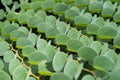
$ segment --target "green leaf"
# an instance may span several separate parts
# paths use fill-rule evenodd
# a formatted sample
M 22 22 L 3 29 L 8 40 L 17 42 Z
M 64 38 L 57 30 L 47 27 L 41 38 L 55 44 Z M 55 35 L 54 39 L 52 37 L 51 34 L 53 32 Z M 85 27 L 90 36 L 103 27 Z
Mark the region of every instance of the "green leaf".
M 77 61 L 71 60 L 67 62 L 64 69 L 64 73 L 72 79 L 73 79 L 73 78 L 75 75 L 78 69 L 78 65 L 79 65 Z
M 0 70 L 2 70 L 5 66 L 2 60 L 0 58 Z
M 97 35 L 97 33 L 99 29 L 100 26 L 96 24 L 88 24 L 86 29 L 88 34 L 93 34 Z
M 117 58 L 115 66 L 115 69 L 120 69 L 119 65 L 120 67 L 120 55 L 118 55 Z
M 57 5 L 56 3 L 53 9 L 53 13 L 59 15 L 60 14 L 64 14 L 64 13 L 68 8 L 69 7 L 65 4 L 61 3 L 57 3 Z
M 31 33 L 31 31 L 28 35 L 28 40 L 30 40 L 31 41 L 33 45 L 35 45 L 37 41 L 37 35 L 35 33 Z
M 53 59 L 53 63 L 52 63 L 54 70 L 58 72 L 59 71 L 61 71 L 65 65 L 65 64 L 67 60 L 67 55 L 63 52 L 57 52 L 54 57 Z
M 11 78 L 9 74 L 2 70 L 0 70 L 0 80 L 11 80 Z
M 49 38 L 55 38 L 59 33 L 60 35 L 60 31 L 55 28 L 49 28 L 46 32 L 46 37 Z
M 101 1 L 95 0 L 97 1 L 91 0 L 89 4 L 89 11 L 93 13 L 97 12 L 98 13 L 102 11 L 103 5 Z
M 27 33 L 26 35 L 23 31 L 15 30 L 10 33 L 10 38 L 12 41 L 16 41 L 20 38 L 27 38 Z
M 31 17 L 32 16 L 26 13 L 21 13 L 20 15 L 19 13 L 17 20 L 18 18 L 18 21 L 21 25 L 26 24 L 27 24 L 28 21 Z
M 110 79 L 108 80 L 119 80 L 120 78 L 119 74 L 120 68 L 118 69 L 116 69 L 112 71 L 109 75 Z
M 73 80 L 69 78 L 66 74 L 62 73 L 57 73 L 53 74 L 50 78 L 50 80 Z
M 14 52 L 10 50 L 9 50 L 5 52 L 3 56 L 4 61 L 7 63 L 9 63 L 11 59 L 12 60 L 14 57 Z
M 17 21 L 18 14 L 15 12 L 11 12 L 13 11 L 9 12 L 6 16 L 7 20 L 11 21 L 9 22 L 16 21 Z
M 13 80 L 25 80 L 27 75 L 27 69 L 26 68 L 22 66 L 17 66 L 19 67 L 16 67 L 13 73 Z
M 120 22 L 120 18 L 119 15 L 120 17 L 120 12 L 116 12 L 113 17 L 113 18 L 115 22 Z
M 87 46 L 91 44 L 93 41 L 94 40 L 89 39 L 86 35 L 82 35 L 79 40 L 85 45 Z
M 48 11 L 48 10 L 52 10 L 55 4 L 55 1 L 53 0 L 47 0 L 43 2 L 42 2 L 41 6 L 43 10 Z
M 56 22 L 57 21 L 55 16 L 49 15 L 51 16 L 47 16 L 45 20 L 45 22 L 49 23 L 50 25 L 55 26 Z
M 67 28 L 67 24 L 65 22 L 61 21 L 59 22 L 57 22 L 56 26 L 57 25 L 56 29 L 58 29 L 61 33 L 65 33 L 65 32 Z
M 58 34 L 55 39 L 56 44 L 59 45 L 66 45 L 67 41 L 70 39 L 67 35 L 63 34 Z
M 3 36 L 9 36 L 11 32 L 18 29 L 18 26 L 17 26 L 13 24 L 8 24 L 10 25 L 4 25 L 6 26 L 2 27 L 1 32 Z
M 31 9 L 31 4 L 27 2 L 26 3 L 25 1 L 21 3 L 21 9 L 26 10 Z
M 12 0 L 1 0 L 2 4 L 5 6 L 12 4 Z
M 10 59 L 9 66 L 9 71 L 12 76 L 13 74 L 13 73 L 17 66 L 19 66 L 21 64 L 19 60 L 17 59 L 12 59 L 11 61 Z
M 47 15 L 45 11 L 43 10 L 38 10 L 35 14 L 35 15 L 41 17 L 44 21 L 46 19 Z
M 92 18 L 92 15 L 89 13 L 85 13 L 87 14 L 77 16 L 74 20 L 75 24 L 75 25 L 79 26 L 83 26 L 84 27 L 85 26 L 86 27 L 90 22 Z
M 27 14 L 31 16 L 35 15 L 35 11 L 32 9 L 30 9 L 26 11 L 25 14 Z
M 90 47 L 96 51 L 97 53 L 98 54 L 99 54 L 102 46 L 100 42 L 96 41 L 93 41 L 90 46 Z
M 6 51 L 10 48 L 8 43 L 4 41 L 1 41 L 0 44 L 0 56 L 3 56 L 5 51 Z
M 43 21 L 43 19 L 42 18 L 37 16 L 34 16 L 30 18 L 27 23 L 29 28 L 37 28 L 37 24 Z
M 45 61 L 41 61 L 38 66 L 38 73 L 42 75 L 51 76 L 52 74 L 52 72 L 48 71 L 46 67 L 48 65 L 44 64 L 47 62 Z
M 116 61 L 118 57 L 117 53 L 113 50 L 110 49 L 105 52 L 104 51 L 105 54 L 103 55 L 109 58 L 114 62 L 116 62 Z
M 77 52 L 80 47 L 84 46 L 84 44 L 80 41 L 76 39 L 69 39 L 67 42 L 67 48 L 68 50 L 73 52 Z
M 115 36 L 115 37 L 113 41 L 114 47 L 116 48 L 120 48 L 120 42 L 119 44 L 120 40 L 120 36 L 119 35 Z
M 101 27 L 98 31 L 98 33 L 97 33 L 99 38 L 102 39 L 113 39 L 117 34 L 117 30 L 115 28 L 107 26 L 103 26 L 105 27 Z
M 97 52 L 93 49 L 89 47 L 85 46 L 80 48 L 79 48 L 78 52 L 78 56 L 83 59 L 92 60 L 93 60 L 94 57 L 97 56 Z
M 115 11 L 115 9 L 112 3 L 113 2 L 107 1 L 105 1 L 103 5 L 102 16 L 105 17 L 112 17 Z
M 41 22 L 37 24 L 37 31 L 40 33 L 44 33 L 52 27 L 53 26 L 46 22 Z
M 41 9 L 41 7 L 42 1 L 36 1 L 31 3 L 31 8 L 36 11 L 37 10 Z
M 51 45 L 47 45 L 45 49 L 44 48 L 44 53 L 47 57 L 47 62 L 51 62 L 52 61 L 54 56 L 56 52 L 56 51 L 55 47 Z
M 78 66 L 77 73 L 76 71 L 75 77 L 74 75 L 75 80 L 79 80 L 78 79 L 82 71 L 84 64 L 82 63 L 81 62 Z
M 84 7 L 88 6 L 88 5 L 90 1 L 91 0 L 76 0 L 75 3 L 76 6 L 80 7 Z
M 0 9 L 0 20 L 2 20 L 3 19 L 5 14 L 3 9 Z
M 68 31 L 67 36 L 71 38 L 76 38 L 74 39 L 78 38 L 79 34 L 79 32 L 74 28 L 72 28 Z
M 46 40 L 38 38 L 36 46 L 38 51 L 44 52 L 42 51 L 46 48 L 47 44 Z
M 76 1 L 74 0 L 62 0 L 62 2 L 67 4 L 74 3 Z
M 33 77 L 30 77 L 25 80 L 37 80 Z
M 85 75 L 81 80 L 95 80 L 93 76 L 89 75 Z
M 77 11 L 72 9 L 69 9 L 65 11 L 65 18 L 69 20 L 74 20 L 75 18 L 75 17 L 79 15 L 79 11 L 78 13 Z
M 26 46 L 33 46 L 33 44 L 29 39 L 25 38 L 19 38 L 16 43 L 16 47 L 19 49 L 21 49 Z
M 47 58 L 45 54 L 38 51 L 33 51 L 33 53 L 32 51 L 28 57 L 29 61 L 28 60 L 29 63 L 34 65 L 38 65 L 39 63 L 40 62 L 44 60 L 47 60 Z M 33 58 L 33 56 L 34 56 L 34 57 Z
M 29 31 L 28 30 L 25 26 L 22 26 L 18 28 L 18 30 L 23 32 L 28 35 Z
M 93 60 L 93 67 L 96 69 L 106 72 L 111 71 L 114 67 L 115 64 L 112 60 L 105 56 L 96 56 Z
M 22 55 L 26 57 L 30 57 L 29 56 L 31 52 L 36 50 L 35 47 L 31 46 L 25 46 L 22 50 Z

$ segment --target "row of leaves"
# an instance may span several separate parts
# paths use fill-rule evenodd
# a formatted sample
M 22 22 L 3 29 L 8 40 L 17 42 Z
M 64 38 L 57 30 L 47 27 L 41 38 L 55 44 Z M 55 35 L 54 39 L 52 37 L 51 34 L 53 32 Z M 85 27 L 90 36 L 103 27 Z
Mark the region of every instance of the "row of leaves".
M 49 80 L 57 80 L 58 78 L 62 80 L 72 80 L 73 78 L 76 80 L 80 77 L 81 71 L 85 70 L 86 71 L 91 73 L 92 75 L 88 74 L 83 76 L 82 80 L 90 79 L 91 80 L 97 79 L 98 80 L 108 79 L 111 80 L 119 80 L 119 76 L 118 73 L 120 69 L 119 66 L 119 56 L 115 51 L 108 48 L 108 43 L 102 44 L 98 41 L 94 41 L 91 36 L 91 38 L 89 38 L 81 33 L 81 29 L 80 31 L 76 30 L 76 28 L 71 28 L 70 25 L 62 21 L 56 20 L 56 17 L 51 15 L 47 16 L 46 12 L 44 10 L 46 9 L 40 10 L 39 10 L 35 13 L 36 12 L 32 9 L 26 8 L 29 10 L 25 11 L 24 12 L 24 7 L 21 7 L 22 11 L 18 13 L 14 12 L 8 12 L 6 16 L 1 16 L 3 17 L 0 19 L 5 21 L 0 22 L 1 39 L 0 46 L 0 56 L 3 57 L 0 61 L 1 68 L 0 73 L 0 78 L 3 80 L 10 80 L 12 76 L 12 80 L 35 80 L 35 78 L 39 80 L 39 76 L 43 75 L 44 76 L 51 76 Z M 67 52 L 66 53 L 61 51 L 60 52 L 61 48 L 53 46 L 52 43 L 53 41 L 57 46 L 62 45 L 68 47 L 63 50 L 63 51 L 67 50 Z M 33 74 L 32 67 L 33 65 L 37 65 L 37 69 L 35 73 L 37 76 Z M 114 46 L 118 46 L 119 48 L 119 36 L 116 41 L 116 43 L 114 40 Z M 88 68 L 85 68 L 85 64 L 89 65 L 93 68 L 92 69 Z M 52 42 L 51 40 L 47 42 L 45 38 L 49 39 L 53 38 Z M 114 23 L 110 23 L 109 21 L 110 20 L 106 21 L 109 25 L 113 24 L 114 26 Z M 117 30 L 117 28 L 110 28 L 110 31 L 114 31 L 114 29 Z M 43 33 L 45 34 L 45 35 L 44 39 L 41 38 Z M 46 0 L 42 2 L 44 3 L 49 2 L 49 0 Z M 8 66 L 7 70 L 5 70 L 7 65 L 9 65 Z M 28 6 L 26 6 L 27 8 L 30 5 L 24 4 Z M 34 29 L 37 29 L 34 34 Z M 50 0 L 51 3 L 54 0 Z M 37 3 L 41 1 L 35 1 Z M 73 11 L 68 12 L 71 13 L 75 11 Z M 98 20 L 97 22 L 95 19 L 96 23 L 100 21 Z M 115 31 L 115 34 L 117 34 L 117 31 Z M 3 15 L 5 14 L 4 13 L 2 9 Z M 25 0 L 20 0 L 21 2 Z M 10 11 L 8 10 L 6 6 L 6 10 Z M 73 8 L 74 10 L 78 8 Z M 110 38 L 111 40 L 111 36 L 110 34 Z M 72 54 L 69 52 L 70 50 Z M 7 71 L 8 73 L 4 72 Z M 107 29 L 109 29 L 108 26 Z M 40 33 L 41 35 L 38 34 Z M 7 41 L 2 41 L 5 40 Z
M 117 55 L 113 50 L 108 49 L 108 44 L 101 45 L 103 44 L 99 43 L 101 42 L 93 41 L 92 37 L 91 39 L 86 36 L 82 34 L 74 28 L 70 28 L 67 24 L 61 21 L 55 19 L 55 17 L 51 16 L 47 16 L 47 19 L 46 17 L 45 22 L 41 22 L 40 24 L 40 20 L 38 20 L 39 22 L 39 24 L 37 23 L 34 25 L 38 24 L 37 31 L 40 33 L 45 33 L 47 38 L 51 38 L 55 39 L 55 43 L 58 45 L 63 45 L 67 46 L 67 50 L 69 51 L 76 52 L 80 59 L 81 60 L 85 60 L 89 61 L 89 65 L 90 65 L 97 70 L 103 71 L 103 73 L 107 73 L 112 70 L 115 71 L 112 69 L 116 66 L 114 66 L 118 56 Z M 28 57 L 28 62 L 32 65 L 41 65 L 39 66 L 38 66 L 39 72 L 37 72 L 43 75 L 47 75 L 51 76 L 52 74 L 52 72 L 50 72 L 45 68 L 46 62 L 53 62 L 53 67 L 54 71 L 59 72 L 63 69 L 64 65 L 66 64 L 65 68 L 64 68 L 64 72 L 66 74 L 67 74 L 72 80 L 78 70 L 80 64 L 80 72 L 82 68 L 81 66 L 81 62 L 79 65 L 79 62 L 75 60 L 75 62 L 70 56 L 70 63 L 69 61 L 69 57 L 68 59 L 67 56 L 64 52 L 60 52 L 58 49 L 57 53 L 55 49 L 50 43 L 49 41 L 47 44 L 47 42 L 39 37 L 34 33 L 32 33 L 25 27 L 21 26 L 21 27 L 16 23 L 14 23 L 14 22 L 10 24 L 8 21 L 4 21 L 6 22 L 3 22 L 4 26 L 2 26 L 1 31 L 2 38 L 9 39 L 13 42 L 14 40 L 16 43 L 16 48 L 21 49 L 22 49 L 22 56 L 27 57 Z M 5 51 L 9 49 L 7 45 L 9 44 L 6 44 L 6 46 L 3 50 L 3 45 L 5 46 L 4 42 L 1 42 L 1 52 L 2 52 L 1 56 L 5 55 L 4 52 Z M 58 22 L 56 23 L 51 22 L 51 20 L 46 20 L 48 19 L 53 19 Z M 34 19 L 40 19 L 42 18 L 36 17 Z M 18 64 L 12 62 L 11 65 Z M 51 27 L 54 25 L 56 24 L 56 27 Z M 104 63 L 108 63 L 108 65 L 104 65 Z M 75 71 L 74 74 L 72 74 L 70 73 L 72 72 Z M 100 63 L 99 62 L 100 60 L 104 60 Z M 68 65 L 72 65 L 71 67 L 67 66 L 68 63 Z M 80 76 L 77 76 L 77 78 L 75 77 L 76 80 Z M 5 56 L 9 56 L 10 58 L 10 54 Z M 15 68 L 13 70 L 13 65 L 12 68 L 13 72 Z M 20 77 L 16 77 L 15 80 L 18 78 Z M 18 76 L 16 74 L 15 72 L 15 76 Z M 115 77 L 110 77 L 112 78 L 111 80 Z M 73 63 L 74 64 L 76 65 L 74 67 Z M 113 75 L 113 72 L 110 73 Z M 36 48 L 34 47 L 36 44 Z M 65 69 L 69 69 L 66 71 Z M 23 80 L 26 78 L 25 76 Z M 38 21 L 33 20 L 36 22 Z M 34 21 L 30 22 L 32 23 Z M 7 59 L 9 58 L 7 57 L 6 57 Z M 34 28 L 36 27 L 35 25 Z M 77 69 L 75 70 L 72 69 Z M 33 19 L 29 19 L 31 20 Z M 37 47 L 37 51 L 36 49 Z M 13 54 L 12 56 L 14 56 Z M 9 59 L 8 61 L 10 61 Z M 23 74 L 22 72 L 21 74 Z M 63 78 L 62 76 L 61 78 Z M 116 68 L 115 69 L 116 71 Z M 61 76 L 61 73 L 60 74 Z
M 99 39 L 106 39 L 111 40 L 109 39 L 114 39 L 113 44 L 114 42 L 114 47 L 119 48 L 120 48 L 118 44 L 119 40 L 119 28 L 117 24 L 115 22 L 119 22 L 120 21 L 118 15 L 119 17 L 119 6 L 118 8 L 118 12 L 114 13 L 115 10 L 114 8 L 114 11 L 110 12 L 112 10 L 109 10 L 110 9 L 105 7 L 105 10 L 108 10 L 110 11 L 104 11 L 104 6 L 110 7 L 111 7 L 112 3 L 109 1 L 105 1 L 104 4 L 103 8 L 103 12 L 107 12 L 103 15 L 111 16 L 109 15 L 113 16 L 114 21 L 115 21 L 114 23 L 112 20 L 111 23 L 109 19 L 108 18 L 105 22 L 104 20 L 105 19 L 101 17 L 97 17 L 97 15 L 95 15 L 92 17 L 91 13 L 85 13 L 85 9 L 83 9 L 80 11 L 78 7 L 74 6 L 67 5 L 62 3 L 55 4 L 55 1 L 53 0 L 49 0 L 45 1 L 36 1 L 31 3 L 32 4 L 34 4 L 36 9 L 35 10 L 33 5 L 31 8 L 26 4 L 29 4 L 31 6 L 29 2 L 21 2 L 21 10 L 22 8 L 21 13 L 23 13 L 24 14 L 21 14 L 20 14 L 13 12 L 8 12 L 8 14 L 6 16 L 7 20 L 12 21 L 14 20 L 15 22 L 18 18 L 18 22 L 22 25 L 27 23 L 30 28 L 35 28 L 37 25 L 37 21 L 41 20 L 41 22 L 42 20 L 43 22 L 46 17 L 46 12 L 44 11 L 51 11 L 56 15 L 61 16 L 60 19 L 65 17 L 65 19 L 69 20 L 67 21 L 71 20 L 73 21 L 75 25 L 79 27 L 80 26 L 85 26 L 86 28 L 87 33 L 90 34 L 97 35 Z M 2 9 L 1 11 L 1 19 L 5 18 L 4 17 L 4 13 Z M 34 20 L 34 19 L 39 16 L 43 18 L 39 19 Z M 31 22 L 35 21 L 34 22 L 36 21 L 36 25 L 35 23 L 32 24 Z M 98 8 L 93 5 L 92 4 L 93 8 Z M 53 24 L 57 22 L 56 21 L 55 18 Z M 27 11 L 25 15 L 24 12 L 26 9 Z M 37 9 L 37 13 L 35 14 L 34 10 L 35 12 Z M 29 15 L 35 15 L 34 17 L 32 16 L 32 17 Z M 47 6 L 45 9 L 44 9 L 45 5 Z M 48 3 L 50 5 L 48 6 L 47 5 Z M 42 5 L 44 6 L 43 9 L 42 6 Z M 41 7 L 43 10 L 39 10 L 41 9 Z M 47 20 L 51 20 L 53 19 L 49 19 Z M 54 3 L 55 5 L 51 4 Z M 77 0 L 76 0 L 76 4 L 77 2 Z M 38 4 L 42 3 L 41 4 L 41 5 Z M 95 5 L 98 6 L 98 4 Z M 14 5 L 13 8 L 14 10 Z M 98 10 L 100 9 L 95 9 Z M 99 0 L 98 2 L 100 2 Z M 95 4 L 94 2 L 93 4 Z M 16 8 L 18 8 L 17 6 Z M 94 9 L 93 11 L 95 11 Z M 114 14 L 114 16 L 112 15 Z M 102 2 L 101 3 L 102 5 Z

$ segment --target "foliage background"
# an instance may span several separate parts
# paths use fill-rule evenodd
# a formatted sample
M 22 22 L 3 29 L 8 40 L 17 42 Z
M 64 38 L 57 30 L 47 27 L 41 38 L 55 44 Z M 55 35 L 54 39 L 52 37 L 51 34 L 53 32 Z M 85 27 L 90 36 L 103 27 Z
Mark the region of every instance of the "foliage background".
M 120 21 L 120 0 L 18 0 L 0 0 L 1 7 L 0 12 L 0 80 L 119 80 L 120 78 L 119 74 L 120 70 L 120 58 L 119 54 L 120 48 L 120 29 L 119 25 Z

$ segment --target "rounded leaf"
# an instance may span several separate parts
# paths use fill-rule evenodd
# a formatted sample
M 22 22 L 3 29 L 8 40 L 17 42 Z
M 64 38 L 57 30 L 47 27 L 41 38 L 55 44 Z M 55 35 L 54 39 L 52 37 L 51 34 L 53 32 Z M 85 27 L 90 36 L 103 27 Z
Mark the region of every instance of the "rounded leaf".
M 9 74 L 2 70 L 0 70 L 0 80 L 11 80 L 11 78 Z
M 105 56 L 96 56 L 93 60 L 93 67 L 96 69 L 101 70 L 105 72 L 107 72 L 111 70 L 113 70 L 115 64 L 112 60 Z
M 92 60 L 96 55 L 97 57 L 97 52 L 91 48 L 86 46 L 84 47 L 79 48 L 78 52 L 78 56 L 83 59 Z
M 27 72 L 28 72 L 26 68 L 22 66 L 17 66 L 19 67 L 16 67 L 13 73 L 13 80 L 25 80 L 27 76 Z
M 73 80 L 69 78 L 66 74 L 62 73 L 57 73 L 53 74 L 50 78 L 50 80 Z
M 67 42 L 67 49 L 70 51 L 77 52 L 80 47 L 81 47 L 85 45 L 80 41 L 76 39 L 69 39 Z
M 67 60 L 67 55 L 63 52 L 57 52 L 54 57 L 53 59 L 53 63 L 52 64 L 55 71 L 61 71 L 63 68 Z

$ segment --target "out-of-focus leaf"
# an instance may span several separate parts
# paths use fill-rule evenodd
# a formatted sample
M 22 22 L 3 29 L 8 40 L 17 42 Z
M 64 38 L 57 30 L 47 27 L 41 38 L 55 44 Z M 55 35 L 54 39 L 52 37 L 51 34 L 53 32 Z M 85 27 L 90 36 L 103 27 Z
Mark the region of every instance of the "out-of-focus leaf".
M 1 41 L 0 44 L 0 56 L 3 56 L 5 51 L 6 51 L 10 48 L 8 43 L 4 41 Z
M 3 58 L 4 56 L 4 60 L 7 64 L 8 63 L 14 58 L 14 52 L 10 50 L 9 50 L 5 52 Z
M 57 5 L 56 3 L 53 9 L 53 13 L 56 14 L 64 14 L 64 13 L 68 8 L 69 7 L 65 4 L 61 3 L 57 3 Z
M 41 6 L 43 10 L 48 11 L 48 10 L 52 10 L 55 4 L 55 1 L 53 0 L 47 0 L 43 2 L 42 2 Z
M 78 17 L 79 13 L 77 11 L 72 9 L 69 9 L 65 11 L 65 18 L 69 20 L 74 20 L 77 15 Z
M 10 75 L 6 72 L 2 70 L 0 70 L 0 79 L 3 80 L 11 80 L 11 79 Z
M 0 20 L 2 20 L 3 19 L 5 14 L 4 11 L 5 10 L 0 9 Z
M 76 0 L 75 3 L 76 6 L 81 7 L 85 7 L 89 5 L 90 0 Z
M 37 16 L 34 16 L 30 18 L 29 19 L 27 23 L 29 28 L 37 28 L 37 24 L 43 21 L 43 19 L 42 18 Z
M 118 35 L 116 36 L 115 37 L 113 43 L 115 48 L 120 48 L 120 42 L 119 44 L 120 40 L 120 36 Z
M 0 69 L 1 71 L 4 67 L 4 64 L 2 60 L 0 58 Z
M 103 6 L 102 2 L 101 2 L 97 0 L 95 1 L 96 0 L 91 0 L 89 4 L 89 11 L 93 13 L 97 12 L 98 14 L 101 10 L 102 11 Z
M 83 76 L 84 77 L 80 80 L 95 80 L 93 76 L 91 75 L 87 75 Z
M 13 74 L 13 73 L 16 68 L 16 67 L 20 65 L 20 61 L 17 59 L 12 59 L 11 61 L 10 59 L 9 66 L 9 71 L 12 76 Z

